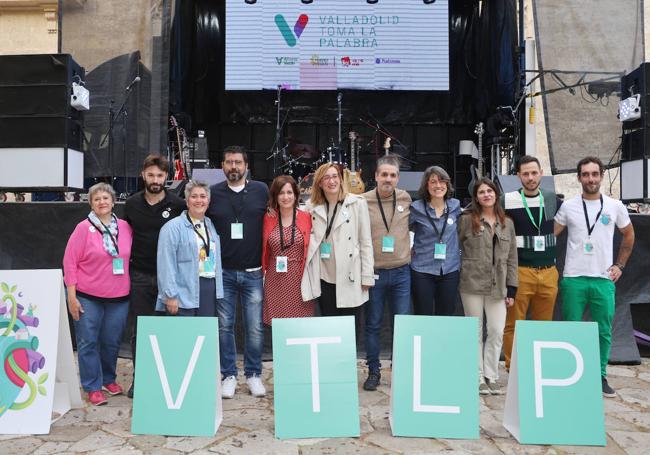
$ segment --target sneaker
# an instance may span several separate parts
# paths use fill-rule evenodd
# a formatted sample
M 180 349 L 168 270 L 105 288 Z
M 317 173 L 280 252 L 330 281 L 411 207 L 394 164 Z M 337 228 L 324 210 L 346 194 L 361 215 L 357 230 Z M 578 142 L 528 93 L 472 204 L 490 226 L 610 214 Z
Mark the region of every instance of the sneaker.
M 134 382 L 132 382 L 127 392 L 127 397 L 131 399 L 133 399 L 134 391 Z
M 106 397 L 105 396 L 101 390 L 95 390 L 97 391 L 92 391 L 88 393 L 88 399 L 90 403 L 94 406 L 98 406 L 103 405 L 107 403 Z
M 113 396 L 119 395 L 123 393 L 123 389 L 119 384 L 115 383 L 110 383 L 112 384 L 105 384 L 102 386 L 102 390 L 106 392 L 110 395 Z
M 380 382 L 381 375 L 379 371 L 369 371 L 369 372 L 368 376 L 363 385 L 363 389 L 369 391 L 375 391 L 377 388 Z
M 490 389 L 486 383 L 480 383 L 479 386 L 479 394 L 482 395 L 489 395 L 490 393 Z
M 237 385 L 237 380 L 236 376 L 227 376 L 222 382 L 222 398 L 230 399 L 234 397 Z
M 611 387 L 609 385 L 607 381 L 606 377 L 601 377 L 602 386 L 602 390 L 603 396 L 610 398 L 616 397 L 616 391 Z
M 502 388 L 496 381 L 492 381 L 486 378 L 486 382 L 488 387 L 489 392 L 493 395 L 503 395 L 504 393 L 503 389 Z
M 249 377 L 248 377 L 246 381 L 250 392 L 254 397 L 262 397 L 266 395 L 266 390 L 259 375 L 254 375 Z

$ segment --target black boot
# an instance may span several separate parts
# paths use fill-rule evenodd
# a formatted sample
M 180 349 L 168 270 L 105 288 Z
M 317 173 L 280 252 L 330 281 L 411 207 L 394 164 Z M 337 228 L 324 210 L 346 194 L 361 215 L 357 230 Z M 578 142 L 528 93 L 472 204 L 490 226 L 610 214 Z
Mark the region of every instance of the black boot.
M 363 389 L 369 391 L 375 391 L 377 388 L 380 382 L 381 375 L 379 371 L 370 371 L 366 380 L 363 385 Z

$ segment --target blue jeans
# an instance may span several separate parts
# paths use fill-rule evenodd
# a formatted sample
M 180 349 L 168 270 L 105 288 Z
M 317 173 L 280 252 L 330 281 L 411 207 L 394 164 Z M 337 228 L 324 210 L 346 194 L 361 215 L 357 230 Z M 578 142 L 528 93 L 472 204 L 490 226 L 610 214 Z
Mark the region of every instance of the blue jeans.
M 450 316 L 456 313 L 460 272 L 456 271 L 441 275 L 434 275 L 411 270 L 411 277 L 414 308 L 414 314 L 418 315 L 435 316 Z
M 374 272 L 380 276 L 370 290 L 369 300 L 365 305 L 365 339 L 367 362 L 368 367 L 371 372 L 378 372 L 380 368 L 379 354 L 380 350 L 380 333 L 384 312 L 385 303 L 387 299 L 391 315 L 398 314 L 410 314 L 410 265 L 406 265 L 393 269 L 380 269 Z
M 103 384 L 114 383 L 116 378 L 116 365 L 119 349 L 126 323 L 129 310 L 128 300 L 112 303 L 104 303 L 84 297 L 77 296 L 84 312 L 80 314 L 80 320 L 74 322 L 77 344 L 78 360 L 81 383 L 83 388 L 86 392 L 101 390 Z
M 261 270 L 252 272 L 241 270 L 223 269 L 224 299 L 217 299 L 217 314 L 219 322 L 219 333 L 221 372 L 224 377 L 237 375 L 236 357 L 237 353 L 234 330 L 236 315 L 236 305 L 239 300 L 243 310 L 243 327 L 245 336 L 244 359 L 244 372 L 247 377 L 261 374 L 262 367 L 261 362 L 263 347 L 263 324 L 262 313 L 263 291 L 263 274 Z

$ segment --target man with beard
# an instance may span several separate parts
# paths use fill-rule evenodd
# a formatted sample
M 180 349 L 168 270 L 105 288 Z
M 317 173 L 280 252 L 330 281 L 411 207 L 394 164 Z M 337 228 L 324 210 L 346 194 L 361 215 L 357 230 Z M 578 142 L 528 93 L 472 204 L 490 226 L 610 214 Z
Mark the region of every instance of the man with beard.
M 376 189 L 362 194 L 367 201 L 371 227 L 371 234 L 374 254 L 375 276 L 375 285 L 369 290 L 369 301 L 364 305 L 365 321 L 365 339 L 367 363 L 369 374 L 362 388 L 372 391 L 376 390 L 380 382 L 380 332 L 386 300 L 388 302 L 391 315 L 398 314 L 410 314 L 410 258 L 409 218 L 411 198 L 407 192 L 396 188 L 399 180 L 399 159 L 392 154 L 379 158 L 375 175 L 377 185 Z
M 517 174 L 523 186 L 518 190 L 502 195 L 502 204 L 508 216 L 513 220 L 517 237 L 518 267 L 519 285 L 513 306 L 507 308 L 507 314 L 503 340 L 503 349 L 505 357 L 506 369 L 510 368 L 511 354 L 516 321 L 525 320 L 530 310 L 530 320 L 552 321 L 558 289 L 558 272 L 556 266 L 556 239 L 553 233 L 555 215 L 562 202 L 553 191 L 544 190 L 540 187 L 543 171 L 537 158 L 527 155 L 521 157 L 517 164 Z
M 145 158 L 141 175 L 144 182 L 145 189 L 128 198 L 125 205 L 125 219 L 131 226 L 133 230 L 132 251 L 130 261 L 130 278 L 131 282 L 130 299 L 130 319 L 133 325 L 131 336 L 131 346 L 134 372 L 135 370 L 137 327 L 137 316 L 153 316 L 158 292 L 157 281 L 157 248 L 159 231 L 165 223 L 181 214 L 186 206 L 184 201 L 179 197 L 165 190 L 164 185 L 168 177 L 169 161 L 165 157 L 151 153 Z M 133 383 L 127 393 L 131 399 L 133 395 Z
M 582 194 L 567 201 L 563 204 L 555 217 L 555 235 L 557 236 L 567 227 L 568 233 L 565 264 L 560 289 L 563 304 L 562 311 L 564 319 L 568 321 L 582 321 L 585 307 L 589 306 L 591 317 L 598 323 L 602 390 L 604 396 L 613 397 L 617 394 L 609 385 L 606 378 L 606 367 L 608 362 L 611 344 L 612 322 L 615 310 L 615 284 L 622 274 L 626 263 L 632 251 L 635 235 L 626 207 L 620 202 L 600 193 L 600 186 L 605 171 L 602 162 L 597 157 L 586 157 L 579 161 L 577 168 L 578 178 L 582 187 Z M 613 259 L 613 238 L 615 225 L 623 236 L 615 263 Z
M 236 390 L 237 382 L 236 349 L 234 329 L 237 302 L 241 301 L 245 335 L 244 360 L 244 372 L 249 390 L 252 395 L 258 397 L 264 396 L 266 391 L 261 379 L 261 359 L 263 347 L 262 303 L 263 299 L 263 274 L 261 264 L 263 217 L 266 211 L 269 197 L 269 190 L 265 184 L 246 179 L 248 168 L 248 158 L 243 146 L 229 146 L 224 149 L 222 168 L 227 180 L 211 187 L 211 199 L 207 214 L 214 224 L 222 242 L 222 258 L 224 298 L 217 301 L 217 315 L 219 319 L 219 337 L 223 398 L 233 398 Z

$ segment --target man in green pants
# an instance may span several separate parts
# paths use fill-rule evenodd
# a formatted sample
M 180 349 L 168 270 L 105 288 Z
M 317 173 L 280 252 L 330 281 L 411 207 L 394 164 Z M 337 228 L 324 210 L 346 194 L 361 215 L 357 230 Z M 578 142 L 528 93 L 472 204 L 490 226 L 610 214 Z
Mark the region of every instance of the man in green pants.
M 568 235 L 563 278 L 560 283 L 560 292 L 563 304 L 562 310 L 564 319 L 570 321 L 581 321 L 587 304 L 593 318 L 597 322 L 599 331 L 600 358 L 603 396 L 613 397 L 617 394 L 609 385 L 606 378 L 606 366 L 608 362 L 611 344 L 611 330 L 615 307 L 615 284 L 622 274 L 634 244 L 634 230 L 626 208 L 620 201 L 601 194 L 600 186 L 604 173 L 604 167 L 599 158 L 587 157 L 579 161 L 577 167 L 578 179 L 582 186 L 582 194 L 566 201 L 560 208 L 555 217 L 554 235 L 558 236 L 567 227 Z M 613 259 L 613 240 L 615 225 L 623 236 L 615 263 Z

